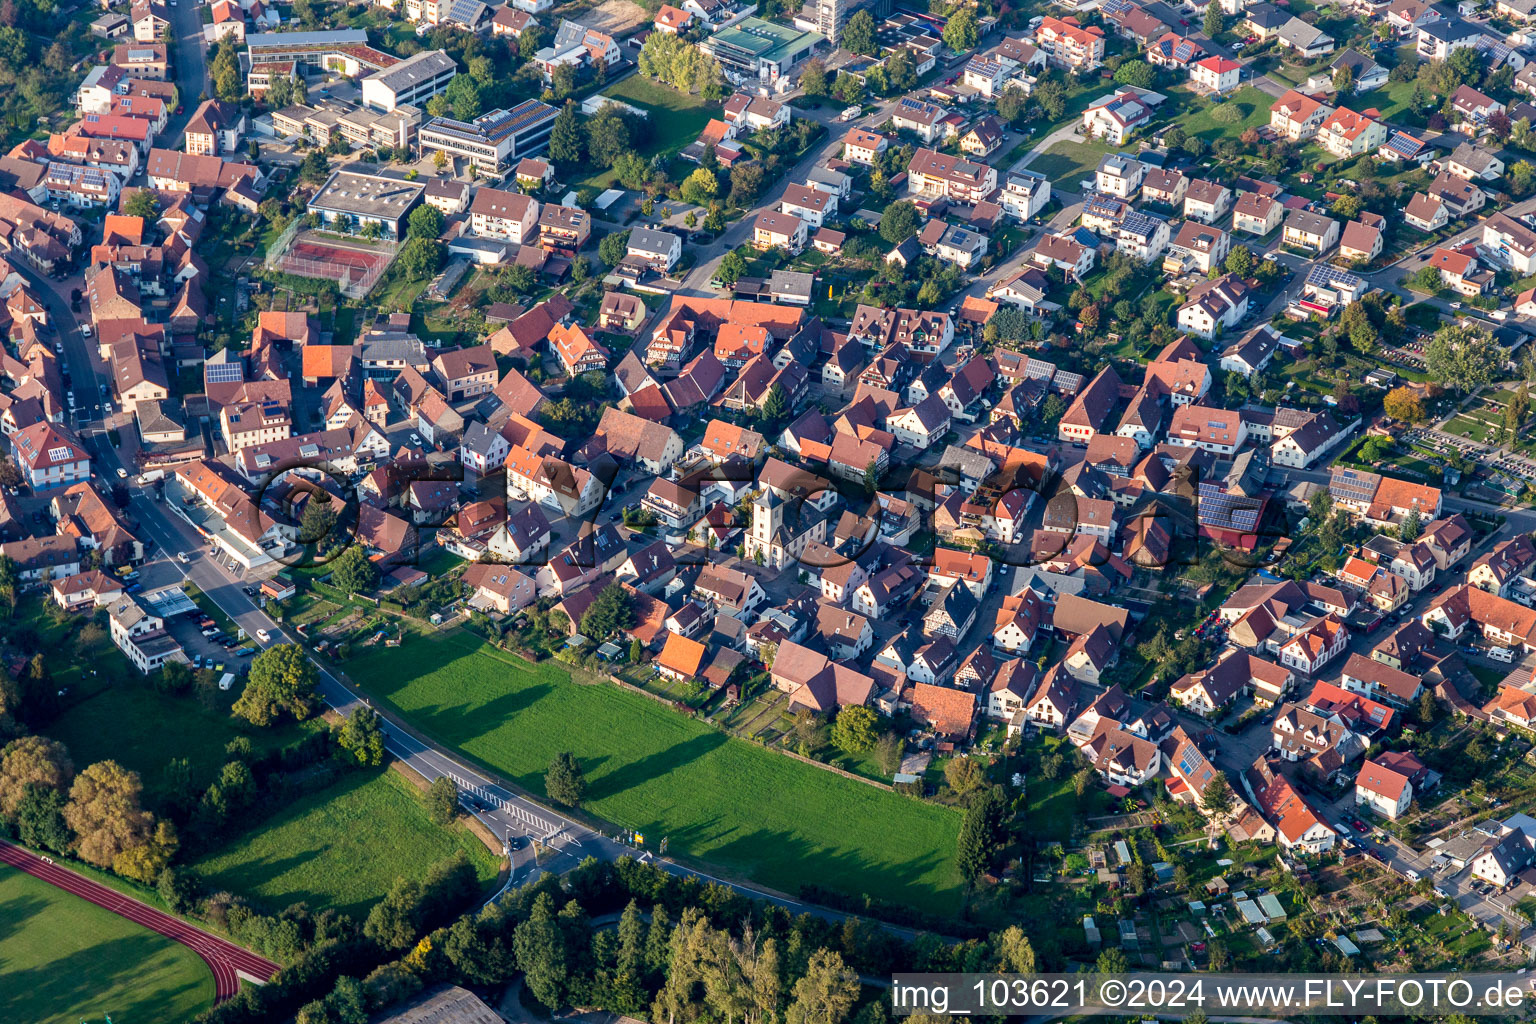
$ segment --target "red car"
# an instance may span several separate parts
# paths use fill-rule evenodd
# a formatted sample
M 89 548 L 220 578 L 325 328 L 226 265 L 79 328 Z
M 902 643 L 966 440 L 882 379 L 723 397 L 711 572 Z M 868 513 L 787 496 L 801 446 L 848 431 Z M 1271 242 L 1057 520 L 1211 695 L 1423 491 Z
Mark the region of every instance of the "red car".
M 1369 832 L 1370 828 L 1364 822 L 1357 818 L 1352 820 L 1352 824 L 1355 829 L 1363 834 Z

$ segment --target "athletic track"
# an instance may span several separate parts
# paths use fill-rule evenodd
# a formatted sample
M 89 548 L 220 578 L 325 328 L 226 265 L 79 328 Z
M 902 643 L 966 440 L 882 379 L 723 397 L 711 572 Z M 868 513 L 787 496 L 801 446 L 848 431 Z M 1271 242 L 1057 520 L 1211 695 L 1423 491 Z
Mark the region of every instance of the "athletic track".
M 206 962 L 212 971 L 216 985 L 216 1001 L 221 1002 L 237 994 L 240 972 L 265 982 L 279 970 L 277 965 L 225 940 L 64 868 L 48 862 L 24 849 L 0 839 L 0 863 L 5 863 L 188 947 Z

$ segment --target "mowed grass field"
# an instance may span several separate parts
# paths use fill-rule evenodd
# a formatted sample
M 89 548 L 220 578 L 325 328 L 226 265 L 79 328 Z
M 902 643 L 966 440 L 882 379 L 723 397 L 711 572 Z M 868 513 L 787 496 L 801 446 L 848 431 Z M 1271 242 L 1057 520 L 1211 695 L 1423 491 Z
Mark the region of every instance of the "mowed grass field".
M 189 949 L 9 866 L 0 866 L 0 1021 L 33 1024 L 76 1024 L 83 1019 L 97 1021 L 107 1012 L 118 1022 L 185 1021 L 213 1003 L 215 988 L 211 970 Z
M 544 772 L 555 753 L 569 749 L 581 760 L 590 786 L 584 808 L 608 821 L 643 832 L 651 849 L 664 836 L 671 851 L 793 895 L 805 883 L 902 902 L 935 913 L 952 913 L 958 906 L 961 885 L 955 853 L 960 813 L 852 781 L 737 740 L 648 699 L 605 684 L 577 684 L 558 663 L 533 664 L 497 651 L 462 631 L 442 638 L 409 637 L 403 647 L 356 657 L 345 666 L 352 680 L 386 701 L 428 735 L 470 755 L 533 793 L 544 793 Z
M 497 874 L 497 861 L 478 839 L 462 828 L 444 829 L 432 824 L 414 790 L 394 771 L 352 773 L 327 789 L 307 795 L 276 816 L 265 819 L 194 865 L 212 890 L 226 889 L 257 898 L 275 911 L 295 901 L 306 901 L 312 910 L 332 907 L 361 919 L 399 877 L 421 878 L 432 864 L 463 848 L 487 885 Z

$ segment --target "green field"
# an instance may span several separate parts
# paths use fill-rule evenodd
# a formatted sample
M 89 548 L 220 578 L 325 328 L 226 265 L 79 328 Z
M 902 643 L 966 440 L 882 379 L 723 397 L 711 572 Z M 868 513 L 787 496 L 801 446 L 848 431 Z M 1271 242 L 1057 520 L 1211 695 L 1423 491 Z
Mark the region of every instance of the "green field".
M 120 1022 L 183 1021 L 212 1004 L 215 990 L 212 973 L 192 950 L 9 866 L 0 866 L 0 1020 L 28 1024 L 76 1024 L 83 1019 L 98 1020 L 104 1012 Z
M 1181 114 L 1173 119 L 1184 128 L 1187 134 L 1197 136 L 1210 143 L 1226 136 L 1236 139 L 1249 127 L 1257 128 L 1269 123 L 1271 105 L 1275 102 L 1274 98 L 1254 87 L 1248 86 L 1235 91 L 1223 104 L 1205 104 L 1201 108 Z M 1240 110 L 1243 117 L 1230 123 L 1222 123 L 1211 115 L 1224 108 Z M 1185 96 L 1183 89 L 1172 89 L 1170 94 L 1192 105 L 1204 104 L 1203 100 L 1195 99 L 1192 94 Z
M 669 160 L 696 139 L 711 119 L 721 116 L 722 104 L 706 102 L 697 96 L 687 95 L 636 73 L 598 91 L 601 95 L 627 103 L 648 112 L 648 141 L 638 150 L 642 156 L 650 157 L 658 154 Z M 606 187 L 612 183 L 614 176 L 610 170 L 597 170 L 593 174 L 576 183 L 596 187 Z
M 222 694 L 219 708 L 206 709 L 195 696 L 172 697 L 160 693 L 145 681 L 116 684 L 67 709 L 45 730 L 50 737 L 65 744 L 77 768 L 109 758 L 138 773 L 152 794 L 160 784 L 166 763 L 175 758 L 188 758 L 199 786 L 211 782 L 226 759 L 224 746 L 237 736 L 247 736 L 258 749 L 275 748 L 295 739 L 301 730 L 314 727 L 288 724 L 274 729 L 239 728 L 240 723 L 227 712 L 234 693 Z
M 347 663 L 350 678 L 385 700 L 427 734 L 474 757 L 529 791 L 543 794 L 543 774 L 554 754 L 569 749 L 582 761 L 590 785 L 585 808 L 611 822 L 642 831 L 652 844 L 668 836 L 671 853 L 697 859 L 793 895 L 804 882 L 900 902 L 931 912 L 954 912 L 961 887 L 954 852 L 960 816 L 954 811 L 844 779 L 734 739 L 648 699 L 607 686 L 574 684 L 564 669 L 552 663 L 537 665 L 492 651 L 471 635 L 459 633 L 443 638 L 410 638 L 402 648 L 370 652 Z
M 398 877 L 422 877 L 429 866 L 463 848 L 469 854 L 482 880 L 488 884 L 498 871 L 495 857 L 464 829 L 446 830 L 432 824 L 411 787 L 395 772 L 350 774 L 332 787 L 297 800 L 281 813 L 262 821 L 195 865 L 212 890 L 224 888 L 259 899 L 275 910 L 297 901 L 307 902 L 312 910 L 332 907 L 361 919 Z
M 1047 176 L 1054 185 L 1060 185 L 1075 193 L 1081 191 L 1077 182 L 1085 177 L 1092 177 L 1102 157 L 1119 150 L 1105 142 L 1095 140 L 1091 141 L 1063 141 L 1055 144 L 1031 161 L 1028 169 Z
M 1414 81 L 1406 82 L 1389 82 L 1386 86 L 1370 92 L 1356 94 L 1349 107 L 1363 111 L 1372 107 L 1376 108 L 1384 119 L 1396 119 L 1408 111 L 1414 88 Z M 1422 123 L 1421 116 L 1416 123 Z

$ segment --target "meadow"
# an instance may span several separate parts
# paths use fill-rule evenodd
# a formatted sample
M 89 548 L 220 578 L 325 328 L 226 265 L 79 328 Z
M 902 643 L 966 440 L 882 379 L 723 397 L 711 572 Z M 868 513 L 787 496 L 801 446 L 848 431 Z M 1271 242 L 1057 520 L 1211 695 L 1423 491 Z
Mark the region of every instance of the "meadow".
M 421 878 L 431 865 L 461 849 L 468 853 L 482 881 L 488 885 L 497 874 L 497 859 L 461 825 L 448 830 L 432 824 L 414 790 L 394 771 L 351 773 L 332 786 L 299 799 L 281 813 L 263 820 L 193 865 L 213 890 L 226 889 L 255 898 L 275 911 L 295 901 L 304 901 L 315 911 L 329 906 L 363 920 L 372 904 L 385 895 L 397 877 Z
M 534 664 L 494 650 L 473 635 L 460 632 L 440 638 L 410 637 L 404 647 L 356 656 L 344 666 L 352 680 L 386 702 L 427 735 L 472 757 L 525 790 L 543 796 L 545 771 L 554 754 L 568 749 L 580 759 L 590 786 L 583 809 L 608 821 L 643 832 L 650 846 L 667 836 L 670 854 L 715 866 L 728 873 L 794 895 L 804 883 L 905 903 L 936 914 L 956 911 L 961 889 L 955 850 L 960 813 L 852 781 L 736 739 L 647 698 L 600 683 L 576 683 L 558 663 Z
M 116 683 L 69 707 L 47 727 L 47 735 L 65 744 L 77 768 L 109 758 L 138 773 L 153 799 L 160 787 L 165 766 L 175 757 L 189 760 L 195 782 L 202 787 L 213 781 L 226 759 L 225 746 L 236 737 L 247 736 L 258 750 L 273 749 L 296 739 L 305 730 L 319 727 L 313 724 L 296 725 L 289 722 L 271 729 L 250 728 L 227 712 L 234 693 L 220 694 L 219 706 L 208 708 L 195 696 L 170 696 L 160 693 L 145 679 Z
M 33 1024 L 76 1024 L 83 1019 L 98 1020 L 104 1012 L 120 1022 L 188 1020 L 213 1003 L 215 988 L 211 970 L 192 950 L 9 866 L 0 866 L 0 1020 Z

